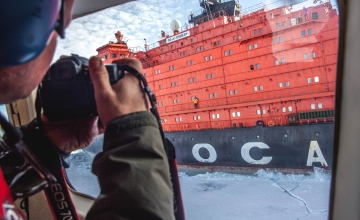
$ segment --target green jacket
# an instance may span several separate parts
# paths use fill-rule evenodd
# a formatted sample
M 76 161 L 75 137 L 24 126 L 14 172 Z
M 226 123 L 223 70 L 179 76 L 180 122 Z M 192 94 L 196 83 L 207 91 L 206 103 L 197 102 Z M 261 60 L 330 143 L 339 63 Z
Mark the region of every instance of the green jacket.
M 93 166 L 92 171 L 98 178 L 101 190 L 100 194 L 87 215 L 87 220 L 144 219 L 164 219 L 169 220 L 174 219 L 173 208 L 173 194 L 170 180 L 169 167 L 156 119 L 150 112 L 137 112 L 131 114 L 125 115 L 115 119 L 109 124 L 105 132 L 103 151 L 96 156 L 93 162 Z

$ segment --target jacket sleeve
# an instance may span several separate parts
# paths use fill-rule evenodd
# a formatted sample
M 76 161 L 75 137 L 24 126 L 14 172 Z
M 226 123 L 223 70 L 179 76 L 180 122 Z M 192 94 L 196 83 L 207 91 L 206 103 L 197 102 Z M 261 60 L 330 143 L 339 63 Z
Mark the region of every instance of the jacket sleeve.
M 174 219 L 173 208 L 173 194 L 170 180 L 169 167 L 159 130 L 155 117 L 150 112 L 138 112 L 123 116 L 113 120 L 108 126 L 105 132 L 104 141 L 103 152 L 99 153 L 94 159 L 92 171 L 98 178 L 101 190 L 100 194 L 87 215 L 87 220 L 120 219 L 164 219 L 169 220 Z

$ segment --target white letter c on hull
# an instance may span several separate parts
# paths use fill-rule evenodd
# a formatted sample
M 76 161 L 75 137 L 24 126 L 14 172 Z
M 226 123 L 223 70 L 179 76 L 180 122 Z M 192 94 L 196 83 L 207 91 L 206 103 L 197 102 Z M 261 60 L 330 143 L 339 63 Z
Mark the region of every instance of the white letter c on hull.
M 258 160 L 253 159 L 250 155 L 249 153 L 251 149 L 251 148 L 256 147 L 262 149 L 270 149 L 270 147 L 266 144 L 262 142 L 248 142 L 242 146 L 241 153 L 242 157 L 247 163 L 254 164 L 264 165 L 270 163 L 270 162 L 272 159 L 272 157 L 263 157 L 262 159 Z

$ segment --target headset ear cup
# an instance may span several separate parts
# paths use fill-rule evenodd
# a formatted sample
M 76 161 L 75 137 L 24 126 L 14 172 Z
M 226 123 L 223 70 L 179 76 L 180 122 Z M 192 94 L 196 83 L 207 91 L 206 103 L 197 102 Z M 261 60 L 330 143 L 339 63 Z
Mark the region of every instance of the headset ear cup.
M 44 1 L 34 0 L 0 0 L 0 30 L 2 30 L 2 34 L 0 36 L 0 66 L 13 66 L 25 63 L 37 57 L 45 48 L 52 33 L 58 25 L 59 13 L 61 9 L 61 0 L 48 0 Z M 65 19 L 60 15 L 60 21 Z

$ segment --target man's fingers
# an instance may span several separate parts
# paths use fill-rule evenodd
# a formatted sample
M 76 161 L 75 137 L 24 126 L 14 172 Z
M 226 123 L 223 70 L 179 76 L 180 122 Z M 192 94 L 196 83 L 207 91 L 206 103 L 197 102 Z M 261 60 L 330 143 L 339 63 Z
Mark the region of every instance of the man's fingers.
M 95 92 L 97 94 L 99 94 L 99 92 L 110 91 L 112 91 L 111 86 L 109 80 L 109 76 L 105 67 L 101 59 L 97 57 L 91 57 L 89 61 L 89 67 L 91 79 L 93 83 Z
M 141 73 L 142 71 L 142 65 L 140 61 L 134 59 L 128 58 L 121 58 L 123 59 L 115 60 L 111 63 L 121 65 L 127 65 L 135 69 L 139 72 Z

